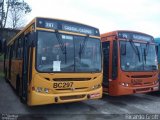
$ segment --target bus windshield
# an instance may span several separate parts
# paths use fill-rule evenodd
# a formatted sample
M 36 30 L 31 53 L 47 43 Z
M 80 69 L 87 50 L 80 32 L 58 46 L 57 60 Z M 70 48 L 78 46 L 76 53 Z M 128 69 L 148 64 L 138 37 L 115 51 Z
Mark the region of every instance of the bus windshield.
M 143 44 L 145 43 L 141 43 L 130 41 L 120 41 L 121 57 L 121 69 L 125 71 L 153 71 L 158 69 L 157 63 L 157 59 L 155 45 L 149 43 Z
M 36 66 L 38 71 L 43 72 L 100 72 L 101 70 L 101 46 L 100 41 L 99 39 L 82 36 L 64 34 L 58 33 L 39 31 L 38 34 L 37 51 Z

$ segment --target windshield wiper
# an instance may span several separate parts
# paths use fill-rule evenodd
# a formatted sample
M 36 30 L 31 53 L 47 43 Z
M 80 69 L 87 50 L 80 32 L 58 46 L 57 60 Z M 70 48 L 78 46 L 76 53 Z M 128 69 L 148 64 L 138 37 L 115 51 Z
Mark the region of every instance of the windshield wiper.
M 150 66 L 152 67 L 152 70 L 157 70 L 157 66 L 155 65 Z
M 149 47 L 149 42 L 147 42 L 146 47 L 146 57 L 148 55 Z
M 87 35 L 83 41 L 81 45 L 80 43 L 80 47 L 79 54 L 81 60 L 81 55 L 82 55 L 84 51 L 86 46 L 86 42 L 88 41 L 89 35 Z
M 65 63 L 67 63 L 67 59 L 66 58 L 67 58 L 66 54 L 67 56 L 66 46 L 60 37 L 59 34 L 58 30 L 55 31 L 56 37 L 57 39 L 61 49 L 62 53 L 65 55 Z
M 148 55 L 149 49 L 149 42 L 147 42 L 146 47 L 145 49 L 144 47 L 144 55 L 145 65 L 146 63 L 146 56 Z
M 133 49 L 138 57 L 140 63 L 140 54 L 138 49 L 133 42 L 133 40 L 131 38 L 129 41 Z

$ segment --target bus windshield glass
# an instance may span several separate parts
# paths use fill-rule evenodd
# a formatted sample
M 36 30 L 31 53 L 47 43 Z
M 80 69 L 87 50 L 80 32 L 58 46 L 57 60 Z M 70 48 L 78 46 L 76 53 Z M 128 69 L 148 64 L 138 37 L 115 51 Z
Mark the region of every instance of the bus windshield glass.
M 125 71 L 153 71 L 158 69 L 157 62 L 156 49 L 154 44 L 146 43 L 141 43 L 130 41 L 120 41 L 120 45 L 121 53 L 120 51 L 121 57 L 121 69 Z
M 100 40 L 95 38 L 92 38 L 84 36 L 71 35 L 58 33 L 49 32 L 45 32 L 39 31 L 38 34 L 37 50 L 36 67 L 38 71 L 43 72 L 100 72 L 101 70 L 101 47 Z

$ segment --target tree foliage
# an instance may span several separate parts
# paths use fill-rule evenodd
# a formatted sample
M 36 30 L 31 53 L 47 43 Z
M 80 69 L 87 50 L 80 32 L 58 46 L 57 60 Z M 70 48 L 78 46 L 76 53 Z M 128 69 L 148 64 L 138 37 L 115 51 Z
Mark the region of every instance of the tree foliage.
M 5 28 L 6 24 L 10 24 L 8 26 L 12 27 L 10 28 L 14 28 L 18 27 L 18 23 L 20 22 L 22 17 L 26 15 L 27 13 L 31 12 L 31 9 L 29 5 L 23 0 L 0 0 L 0 28 Z

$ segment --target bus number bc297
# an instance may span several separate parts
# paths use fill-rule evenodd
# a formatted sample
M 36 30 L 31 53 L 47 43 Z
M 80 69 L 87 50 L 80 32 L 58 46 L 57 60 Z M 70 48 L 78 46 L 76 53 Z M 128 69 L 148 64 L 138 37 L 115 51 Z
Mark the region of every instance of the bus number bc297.
M 53 83 L 53 88 L 71 88 L 73 86 L 73 82 L 62 82 L 58 83 Z

